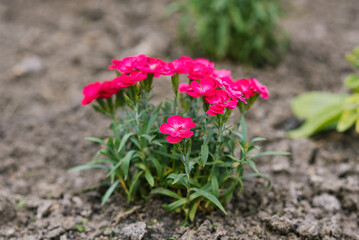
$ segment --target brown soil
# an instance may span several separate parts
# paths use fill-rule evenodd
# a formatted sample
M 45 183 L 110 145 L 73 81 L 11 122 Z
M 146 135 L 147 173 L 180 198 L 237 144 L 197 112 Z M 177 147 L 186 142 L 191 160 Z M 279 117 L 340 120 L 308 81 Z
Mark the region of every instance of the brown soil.
M 299 125 L 290 112 L 290 101 L 297 94 L 311 90 L 344 91 L 342 84 L 344 77 L 352 71 L 343 55 L 359 43 L 359 0 L 300 0 L 290 1 L 283 24 L 291 36 L 290 52 L 284 62 L 276 68 L 249 69 L 237 64 L 226 62 L 217 63 L 217 67 L 231 69 L 235 77 L 254 76 L 269 86 L 272 95 L 268 101 L 259 101 L 248 116 L 249 128 L 253 136 L 264 136 L 269 140 L 262 147 L 266 149 L 292 152 L 292 156 L 267 158 L 258 162 L 258 168 L 272 179 L 272 187 L 268 193 L 263 194 L 263 183 L 254 179 L 245 183 L 244 193 L 227 205 L 228 217 L 216 211 L 211 216 L 199 215 L 192 227 L 182 227 L 181 215 L 174 213 L 166 213 L 161 206 L 164 202 L 159 198 L 151 197 L 148 202 L 139 202 L 129 205 L 119 196 L 113 197 L 104 207 L 100 206 L 101 190 L 94 190 L 85 192 L 81 190 L 96 185 L 106 174 L 101 171 L 70 173 L 68 168 L 88 162 L 98 147 L 84 140 L 84 136 L 102 136 L 109 121 L 89 108 L 80 106 L 82 87 L 92 81 L 110 79 L 114 74 L 106 69 L 111 59 L 136 54 L 141 52 L 168 60 L 189 54 L 175 42 L 175 20 L 167 20 L 162 13 L 168 0 L 143 1 L 139 0 L 126 1 L 2 0 L 0 4 L 0 69 L 1 73 L 0 104 L 0 239 L 166 239 L 170 238 L 185 239 L 359 239 L 359 135 L 352 130 L 342 134 L 327 132 L 309 139 L 297 140 L 287 140 L 285 131 Z M 114 225 L 116 217 L 135 206 L 141 207 Z M 157 83 L 157 91 L 163 91 L 164 86 Z

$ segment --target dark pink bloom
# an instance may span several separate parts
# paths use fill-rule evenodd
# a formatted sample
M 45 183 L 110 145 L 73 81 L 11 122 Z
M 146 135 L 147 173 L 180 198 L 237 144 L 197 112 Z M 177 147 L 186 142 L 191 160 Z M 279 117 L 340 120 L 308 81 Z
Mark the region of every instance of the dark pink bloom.
M 112 63 L 109 67 L 110 70 L 116 70 L 122 73 L 131 73 L 131 72 L 139 69 L 145 65 L 147 64 L 149 57 L 143 54 L 140 55 L 127 57 L 126 57 L 120 60 L 116 59 L 114 59 L 113 58 Z
M 230 98 L 227 92 L 223 90 L 216 90 L 215 94 L 214 95 L 205 97 L 205 101 L 211 104 L 209 109 L 206 113 L 210 115 L 224 114 L 225 107 L 229 109 L 235 109 L 238 103 L 238 100 L 234 99 L 234 100 Z
M 171 143 L 176 143 L 180 142 L 183 138 L 190 138 L 193 134 L 193 132 L 189 130 L 197 125 L 195 124 L 190 117 L 183 118 L 179 115 L 175 115 L 177 116 L 172 116 L 168 118 L 167 123 L 163 123 L 160 127 L 160 129 L 161 133 L 165 134 L 169 134 L 169 136 L 167 136 L 166 140 Z
M 192 81 L 188 89 L 188 95 L 192 96 L 193 97 L 200 97 L 204 95 L 205 96 L 210 96 L 214 94 L 217 86 L 216 82 L 210 77 L 204 77 L 206 78 L 202 78 L 199 83 L 196 81 Z
M 206 113 L 209 115 L 210 115 L 214 116 L 219 114 L 223 114 L 225 109 L 224 106 L 220 105 L 211 105 L 209 109 Z
M 130 75 L 124 74 L 123 74 L 113 80 L 117 85 L 117 86 L 121 87 L 121 88 L 130 86 L 135 83 L 143 80 L 147 78 L 147 74 L 146 74 L 141 71 L 134 71 L 129 74 Z
M 111 81 L 106 81 L 101 83 L 99 82 L 92 83 L 83 88 L 83 93 L 84 97 L 82 101 L 82 105 L 86 105 L 98 98 L 102 98 L 105 99 L 110 97 L 115 94 L 121 89 L 115 82 Z
M 139 69 L 147 73 L 151 73 L 154 74 L 154 77 L 159 77 L 163 74 L 168 75 L 170 74 L 164 74 L 168 72 L 165 68 L 166 67 L 166 63 L 160 59 L 156 58 L 149 58 L 147 63 L 138 67 L 138 69 Z
M 178 91 L 182 93 L 188 92 L 189 84 L 185 83 L 181 83 L 180 82 Z
M 183 57 L 180 58 L 175 60 L 172 62 L 168 63 L 167 67 L 166 65 L 166 69 L 170 74 L 167 75 L 173 75 L 174 73 L 181 74 L 189 74 L 191 67 L 192 69 L 192 64 L 193 60 L 191 58 L 183 56 Z
M 233 87 L 234 89 L 242 92 L 246 98 L 249 98 L 257 94 L 260 94 L 261 97 L 265 99 L 267 99 L 269 95 L 269 93 L 266 86 L 262 85 L 255 79 L 250 78 L 248 79 L 240 79 L 235 82 Z
M 188 78 L 189 78 L 192 80 L 199 80 L 205 77 L 210 76 L 211 76 L 213 72 L 213 68 L 211 63 L 210 63 L 207 59 L 208 63 L 201 60 L 194 60 L 192 63 L 191 69 L 190 69 Z
M 227 91 L 221 90 L 216 90 L 214 94 L 210 96 L 206 96 L 205 98 L 206 102 L 210 103 L 211 104 L 221 104 L 229 100 L 230 100 L 230 98 L 226 92 Z
M 214 69 L 213 74 L 214 77 L 217 78 L 221 79 L 223 81 L 229 82 L 227 81 L 233 82 L 233 80 L 231 76 L 231 71 L 226 70 L 224 69 L 220 70 Z

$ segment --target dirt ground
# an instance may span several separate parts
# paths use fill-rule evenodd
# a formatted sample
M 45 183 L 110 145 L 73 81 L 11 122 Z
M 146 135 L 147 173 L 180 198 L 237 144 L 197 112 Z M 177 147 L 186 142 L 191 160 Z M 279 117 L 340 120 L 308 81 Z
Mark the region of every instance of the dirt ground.
M 263 182 L 253 179 L 245 183 L 244 193 L 232 201 L 227 207 L 229 215 L 225 216 L 218 211 L 209 216 L 199 215 L 192 227 L 183 227 L 180 214 L 166 212 L 161 206 L 164 202 L 161 198 L 151 197 L 149 201 L 129 204 L 119 195 L 112 198 L 103 208 L 100 204 L 101 189 L 83 190 L 95 186 L 106 174 L 101 171 L 84 172 L 78 173 L 68 172 L 68 168 L 88 162 L 98 147 L 84 140 L 85 136 L 102 136 L 109 121 L 89 108 L 80 105 L 83 86 L 97 80 L 103 81 L 112 78 L 113 72 L 106 70 L 111 59 L 141 53 L 172 60 L 188 53 L 176 43 L 176 19 L 166 19 L 162 13 L 169 0 L 131 0 L 107 1 L 85 0 L 78 1 L 64 0 L 0 0 L 0 110 L 0 239 L 221 239 L 359 239 L 359 136 L 353 129 L 343 134 L 326 132 L 309 139 L 293 140 L 286 139 L 286 131 L 299 124 L 290 111 L 290 101 L 296 95 L 310 90 L 345 91 L 342 86 L 343 78 L 352 71 L 343 55 L 359 43 L 359 0 L 293 0 L 286 4 L 287 13 L 282 24 L 291 36 L 290 52 L 284 61 L 276 68 L 250 69 L 234 63 L 218 62 L 217 67 L 230 69 L 236 78 L 252 76 L 257 78 L 268 86 L 271 92 L 270 100 L 257 102 L 249 116 L 249 130 L 253 136 L 264 136 L 269 140 L 262 145 L 263 149 L 292 152 L 292 156 L 264 158 L 258 162 L 258 168 L 272 179 L 272 187 L 267 193 L 263 194 Z M 137 210 L 115 223 L 116 217 L 137 206 Z M 157 81 L 155 90 L 163 92 L 167 87 Z

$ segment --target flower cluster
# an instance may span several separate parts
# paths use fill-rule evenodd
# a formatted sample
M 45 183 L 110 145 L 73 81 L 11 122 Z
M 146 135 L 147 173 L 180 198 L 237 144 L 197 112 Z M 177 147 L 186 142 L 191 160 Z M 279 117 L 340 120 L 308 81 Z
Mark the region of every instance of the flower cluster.
M 217 70 L 213 63 L 203 58 L 194 59 L 182 57 L 171 62 L 166 62 L 157 58 L 141 55 L 112 60 L 109 70 L 116 70 L 116 77 L 109 81 L 91 83 L 83 89 L 83 106 L 95 101 L 94 110 L 112 118 L 112 135 L 98 138 L 92 137 L 87 139 L 101 145 L 102 149 L 97 152 L 95 160 L 83 166 L 78 166 L 75 170 L 99 168 L 108 170 L 107 183 L 110 185 L 102 200 L 103 205 L 115 190 L 120 189 L 129 202 L 149 194 L 163 194 L 176 200 L 164 207 L 169 211 L 183 209 L 186 215 L 186 221 L 193 221 L 197 211 L 211 211 L 214 205 L 226 213 L 223 205 L 231 199 L 235 192 L 241 192 L 244 178 L 251 176 L 262 177 L 254 163 L 256 157 L 273 154 L 273 152 L 263 152 L 255 156 L 251 151 L 259 148 L 253 144 L 262 138 L 250 140 L 248 138 L 244 115 L 258 97 L 268 98 L 268 89 L 253 78 L 233 80 L 230 70 Z M 150 102 L 152 79 L 168 75 L 171 79 L 174 98 L 157 105 Z M 228 126 L 228 120 L 233 110 L 238 107 L 241 119 Z M 247 164 L 255 173 L 244 175 L 244 169 Z M 180 84 L 180 75 L 188 79 Z
M 92 83 L 85 87 L 83 92 L 84 96 L 82 103 L 84 105 L 88 104 L 98 98 L 108 98 L 115 94 L 123 88 L 128 87 L 146 79 L 150 74 L 154 77 L 181 75 L 185 75 L 189 78 L 189 83 L 180 83 L 178 91 L 182 93 L 186 93 L 192 97 L 203 97 L 205 101 L 209 104 L 209 108 L 206 112 L 210 115 L 224 114 L 225 108 L 232 110 L 236 108 L 239 100 L 246 104 L 248 99 L 258 94 L 263 98 L 267 100 L 269 93 L 266 86 L 262 85 L 255 79 L 239 79 L 234 81 L 231 76 L 231 72 L 227 70 L 219 70 L 214 67 L 214 63 L 202 58 L 192 59 L 189 57 L 182 57 L 171 62 L 165 62 L 157 58 L 152 58 L 142 54 L 137 56 L 126 57 L 120 60 L 114 59 L 109 67 L 110 70 L 115 70 L 122 74 L 110 81 Z

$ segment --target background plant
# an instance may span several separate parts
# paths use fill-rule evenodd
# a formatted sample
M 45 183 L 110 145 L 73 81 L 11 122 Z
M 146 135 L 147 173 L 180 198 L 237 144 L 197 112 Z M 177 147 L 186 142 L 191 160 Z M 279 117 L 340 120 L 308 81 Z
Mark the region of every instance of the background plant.
M 262 66 L 267 63 L 271 64 L 275 64 L 283 57 L 287 50 L 288 44 L 288 40 L 285 34 L 278 25 L 280 17 L 282 11 L 277 0 L 214 0 L 210 1 L 204 0 L 186 0 L 188 1 L 176 2 L 169 6 L 170 11 L 179 13 L 180 17 L 179 24 L 179 36 L 183 43 L 191 48 L 195 52 L 206 55 L 212 58 L 219 59 L 227 58 L 238 61 L 251 64 L 255 66 Z
M 260 156 L 286 153 L 266 152 L 255 152 L 258 148 L 254 143 L 265 140 L 261 138 L 248 139 L 244 115 L 259 96 L 268 99 L 268 90 L 255 79 L 240 79 L 234 82 L 229 71 L 215 69 L 214 64 L 205 59 L 193 59 L 185 57 L 166 63 L 161 60 L 142 55 L 116 60 L 109 68 L 117 71 L 117 77 L 110 81 L 91 83 L 83 89 L 84 97 L 82 104 L 87 105 L 94 101 L 98 104 L 93 105 L 95 110 L 113 119 L 111 126 L 113 136 L 86 138 L 101 145 L 101 149 L 96 153 L 94 160 L 87 164 L 73 168 L 72 170 L 103 169 L 107 171 L 106 184 L 110 185 L 102 200 L 103 205 L 113 192 L 118 189 L 126 197 L 129 202 L 141 197 L 147 199 L 150 194 L 162 194 L 175 200 L 169 204 L 164 204 L 167 211 L 183 210 L 187 220 L 193 220 L 198 209 L 210 212 L 214 206 L 226 213 L 223 205 L 231 199 L 235 193 L 240 193 L 243 188 L 243 179 L 250 177 L 266 177 L 258 171 L 254 160 Z M 149 101 L 152 95 L 151 88 L 153 80 L 161 76 L 171 76 L 174 97 L 156 106 Z M 227 124 L 229 117 L 236 108 L 241 112 L 241 119 L 232 125 Z M 188 83 L 180 83 L 180 75 L 184 76 Z M 249 173 L 245 171 L 246 165 L 253 171 Z
M 350 94 L 339 94 L 320 92 L 311 92 L 303 94 L 295 98 L 292 103 L 292 111 L 297 118 L 305 120 L 305 123 L 299 128 L 289 132 L 289 136 L 293 138 L 301 138 L 310 136 L 322 130 L 335 129 L 339 132 L 343 132 L 347 130 L 355 124 L 356 126 L 356 132 L 359 132 L 359 76 L 356 72 L 346 77 L 344 84 L 344 86 L 353 92 Z M 355 69 L 359 70 L 359 47 L 357 47 L 351 52 L 346 55 L 347 60 Z

